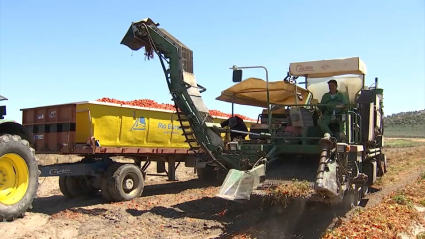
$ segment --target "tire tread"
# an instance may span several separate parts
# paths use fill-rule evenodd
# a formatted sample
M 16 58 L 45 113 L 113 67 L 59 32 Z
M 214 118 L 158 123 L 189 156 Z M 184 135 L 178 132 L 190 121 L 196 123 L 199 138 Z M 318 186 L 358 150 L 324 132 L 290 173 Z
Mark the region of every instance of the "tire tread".
M 35 165 L 35 170 L 37 170 L 36 177 L 34 178 L 29 177 L 29 187 L 31 184 L 31 180 L 37 180 L 37 184 L 36 184 L 32 194 L 29 198 L 29 200 L 26 205 L 27 206 L 20 208 L 22 209 L 17 210 L 17 212 L 12 215 L 3 215 L 7 212 L 1 212 L 0 210 L 0 221 L 14 221 L 15 219 L 24 217 L 25 213 L 28 209 L 32 209 L 32 204 L 35 198 L 37 198 L 37 192 L 39 185 L 39 184 L 38 180 L 41 173 L 41 172 L 38 168 L 38 160 L 35 156 L 35 152 L 34 148 L 32 148 L 27 140 L 21 138 L 19 135 L 4 134 L 0 136 L 0 148 L 6 147 L 12 142 L 19 143 L 26 147 L 28 151 L 29 150 Z M 32 188 L 28 188 L 29 191 Z M 12 207 L 16 205 L 16 204 L 12 206 L 10 207 Z M 31 171 L 31 168 L 28 169 Z

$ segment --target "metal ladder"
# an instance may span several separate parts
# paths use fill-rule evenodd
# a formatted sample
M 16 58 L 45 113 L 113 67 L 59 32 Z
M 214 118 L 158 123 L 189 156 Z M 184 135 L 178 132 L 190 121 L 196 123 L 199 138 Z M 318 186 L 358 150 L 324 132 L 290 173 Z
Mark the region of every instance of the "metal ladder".
M 174 104 L 178 118 L 178 120 L 180 123 L 180 127 L 183 131 L 182 135 L 186 138 L 185 142 L 189 144 L 191 150 L 195 152 L 197 152 L 197 150 L 201 149 L 201 147 L 198 143 L 196 139 L 195 135 L 189 121 L 184 114 L 183 115 L 180 109 L 175 102 L 176 102 L 177 98 L 177 97 L 174 93 L 173 95 L 172 93 L 173 97 Z

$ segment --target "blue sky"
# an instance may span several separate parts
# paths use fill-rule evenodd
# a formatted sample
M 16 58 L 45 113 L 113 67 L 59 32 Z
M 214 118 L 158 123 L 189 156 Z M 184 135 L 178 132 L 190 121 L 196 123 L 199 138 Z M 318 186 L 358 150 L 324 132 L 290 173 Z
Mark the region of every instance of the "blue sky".
M 128 100 L 147 98 L 166 103 L 171 103 L 167 86 L 158 60 L 145 61 L 142 51 L 132 53 L 127 47 L 119 44 L 131 23 L 149 17 L 156 22 L 194 51 L 194 70 L 198 83 L 208 88 L 202 96 L 208 108 L 231 112 L 231 104 L 214 100 L 222 90 L 232 85 L 230 66 L 265 65 L 269 70 L 270 80 L 282 80 L 285 76 L 290 62 L 304 61 L 359 56 L 368 66 L 367 84 L 372 84 L 375 77 L 379 77 L 381 87 L 385 88 L 385 114 L 425 109 L 425 36 L 424 0 L 388 1 L 332 1 L 328 0 L 268 1 L 261 4 L 257 1 L 190 1 L 109 1 L 88 1 L 21 1 L 1 0 L 0 7 L 0 94 L 7 97 L 8 118 L 21 122 L 22 108 L 90 100 L 106 97 Z M 256 118 L 262 109 L 244 106 L 235 106 L 237 112 Z M 264 78 L 264 70 L 248 70 L 243 75 Z

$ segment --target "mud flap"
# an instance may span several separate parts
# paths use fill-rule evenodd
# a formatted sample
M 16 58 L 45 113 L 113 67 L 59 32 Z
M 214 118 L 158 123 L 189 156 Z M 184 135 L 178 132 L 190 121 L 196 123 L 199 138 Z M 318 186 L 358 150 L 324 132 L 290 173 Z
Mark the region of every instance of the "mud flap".
M 259 186 L 261 182 L 261 178 L 265 178 L 265 165 L 263 164 L 248 171 L 242 171 L 231 169 L 228 173 L 220 189 L 218 194 L 215 196 L 224 199 L 233 201 L 246 200 L 250 200 L 250 196 L 253 190 Z

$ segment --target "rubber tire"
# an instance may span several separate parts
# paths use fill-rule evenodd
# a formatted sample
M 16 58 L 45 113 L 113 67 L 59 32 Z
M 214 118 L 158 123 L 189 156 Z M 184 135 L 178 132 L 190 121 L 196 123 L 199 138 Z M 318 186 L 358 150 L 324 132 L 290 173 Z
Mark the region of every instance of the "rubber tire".
M 377 177 L 381 177 L 385 175 L 387 172 L 387 162 L 386 155 L 384 154 L 380 154 L 378 162 L 378 168 Z
M 37 192 L 39 185 L 39 180 L 40 172 L 38 169 L 38 164 L 37 160 L 35 156 L 35 150 L 31 148 L 28 141 L 21 139 L 21 136 L 5 134 L 0 136 L 0 156 L 1 156 L 7 153 L 14 153 L 20 155 L 25 161 L 27 165 L 29 173 L 29 178 L 28 187 L 27 191 L 24 196 L 20 201 L 15 204 L 11 205 L 7 205 L 0 203 L 0 221 L 12 221 L 16 218 L 23 217 L 23 215 L 28 209 L 32 208 L 32 204 Z
M 218 180 L 218 171 L 214 170 L 214 168 L 210 166 L 206 166 L 205 168 L 198 168 L 197 170 L 197 174 L 199 179 L 205 182 L 213 182 L 217 180 Z
M 141 196 L 143 192 L 144 186 L 144 178 L 142 172 L 140 168 L 133 164 L 123 164 L 115 170 L 112 177 L 109 181 L 109 192 L 114 201 L 119 202 L 124 201 L 128 201 Z M 125 176 L 130 173 L 133 173 L 137 178 L 139 183 L 135 185 L 135 191 L 130 194 L 125 193 L 122 186 Z
M 63 175 L 59 176 L 59 188 L 61 192 L 65 197 L 72 198 L 72 196 L 68 190 L 67 188 L 66 181 L 68 176 L 64 176 Z
M 84 176 L 67 176 L 66 179 L 66 189 L 69 193 L 72 199 L 73 198 L 80 197 L 84 197 L 93 195 L 98 192 L 96 191 L 98 190 L 93 189 L 88 185 Z
M 101 193 L 104 199 L 109 202 L 114 202 L 114 200 L 111 195 L 110 192 L 109 187 L 110 189 L 109 183 L 112 179 L 112 177 L 114 173 L 122 164 L 116 163 L 112 163 L 102 175 L 101 180 Z
M 362 186 L 361 190 L 361 194 L 362 198 L 368 195 L 369 193 L 369 186 Z

